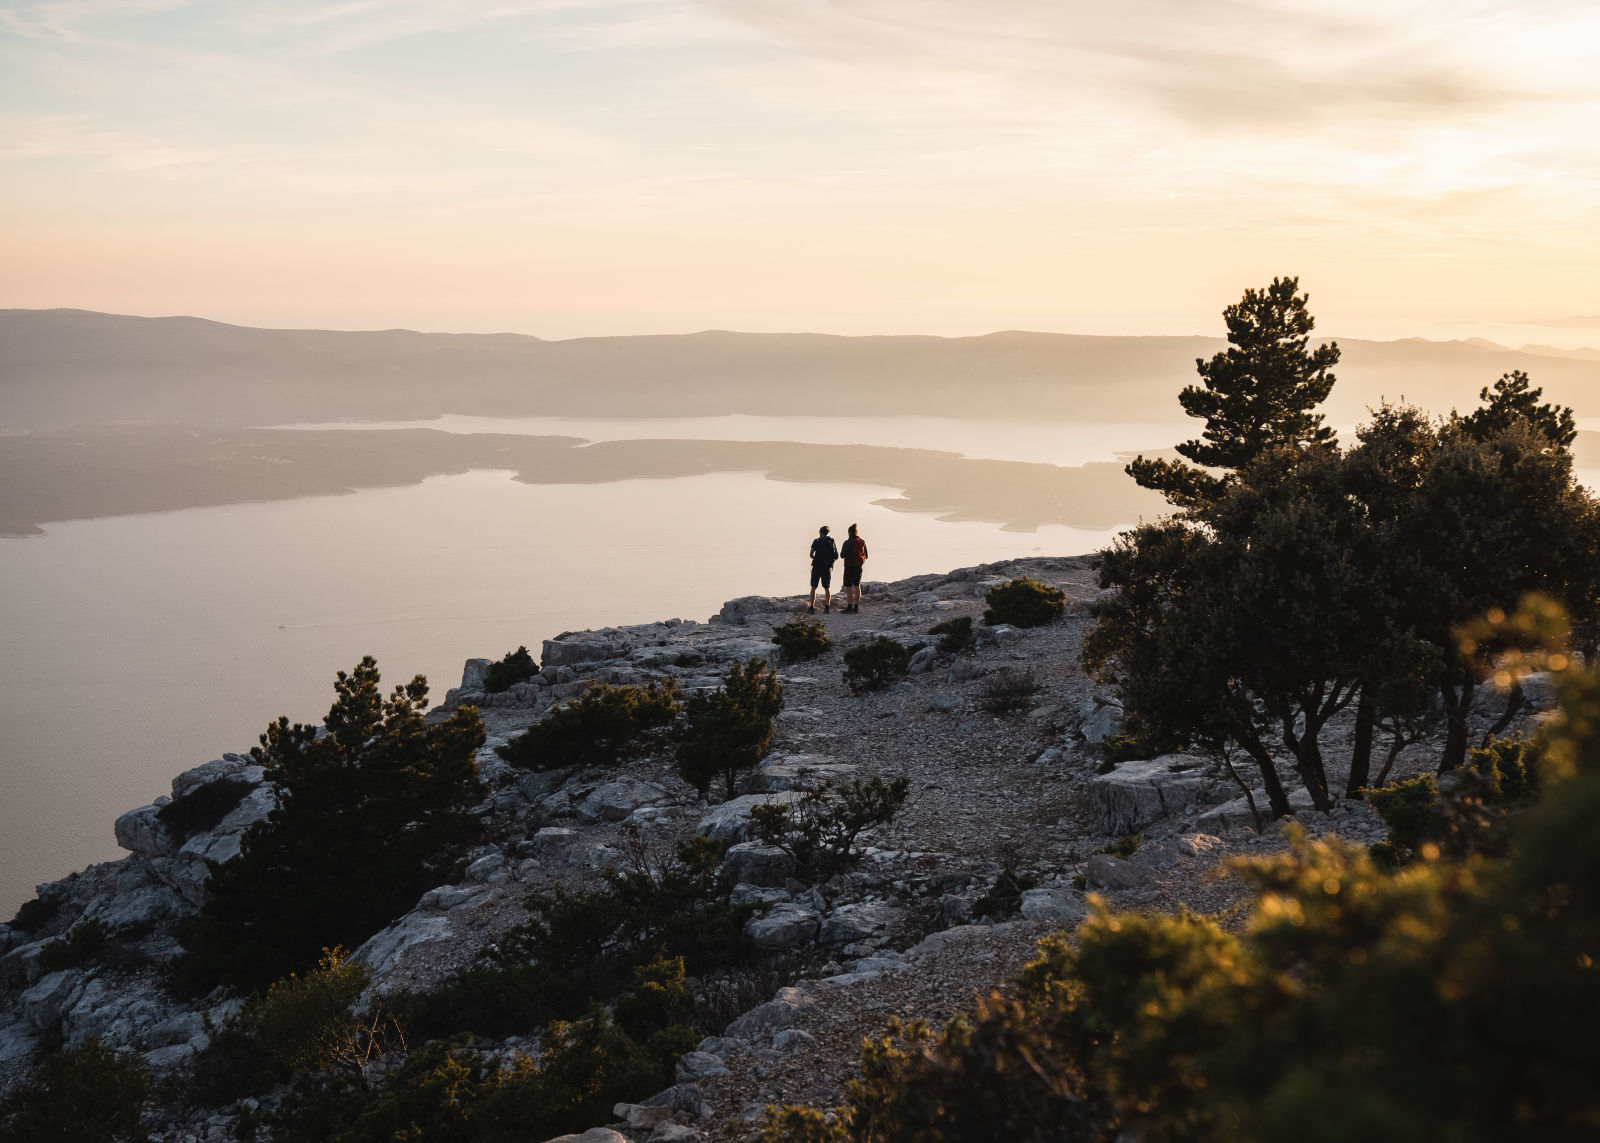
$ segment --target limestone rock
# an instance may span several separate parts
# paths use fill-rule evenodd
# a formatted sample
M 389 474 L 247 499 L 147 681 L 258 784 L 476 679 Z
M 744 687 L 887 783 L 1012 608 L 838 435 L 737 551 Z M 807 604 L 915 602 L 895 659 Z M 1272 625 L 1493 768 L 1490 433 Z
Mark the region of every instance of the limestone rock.
M 932 647 L 924 647 L 913 654 L 908 663 L 907 671 L 911 674 L 919 674 L 924 673 L 931 669 L 937 657 L 937 650 Z
M 713 622 L 737 626 L 744 626 L 756 621 L 769 621 L 775 613 L 785 613 L 793 609 L 795 601 L 785 597 L 746 596 L 727 601 L 713 618 Z
M 784 1028 L 792 1027 L 800 1010 L 814 1002 L 792 987 L 785 987 L 778 990 L 773 999 L 751 1010 L 729 1024 L 724 1032 L 725 1036 L 743 1039 L 765 1038 Z
M 1009 624 L 999 624 L 991 626 L 979 624 L 973 628 L 974 637 L 979 647 L 992 646 L 1004 648 L 1013 646 L 1020 641 L 1023 635 L 1021 630 Z
M 751 918 L 746 924 L 745 933 L 756 947 L 769 950 L 779 950 L 797 947 L 815 941 L 819 928 L 819 915 L 815 910 L 793 903 L 786 902 L 775 905 L 766 915 Z
M 1121 707 L 1113 703 L 1096 703 L 1092 700 L 1086 700 L 1080 712 L 1082 719 L 1080 731 L 1085 741 L 1091 744 L 1099 744 L 1120 734 L 1123 711 Z
M 1087 907 L 1076 892 L 1061 885 L 1027 890 L 1022 895 L 1020 910 L 1022 916 L 1028 920 L 1048 924 L 1066 924 L 1076 922 L 1087 915 Z
M 832 945 L 882 938 L 904 920 L 906 910 L 883 902 L 869 902 L 843 906 L 829 914 L 822 923 L 819 936 L 820 943 Z
M 1089 859 L 1085 871 L 1085 878 L 1090 885 L 1115 890 L 1134 888 L 1145 884 L 1149 879 L 1149 870 L 1109 854 L 1096 854 Z
M 1134 832 L 1162 818 L 1192 811 L 1210 783 L 1208 771 L 1211 765 L 1206 759 L 1176 753 L 1145 761 L 1127 761 L 1109 773 L 1092 778 L 1089 785 L 1089 796 L 1099 832 L 1118 835 Z
M 574 1133 L 551 1138 L 544 1143 L 629 1143 L 626 1137 L 614 1130 L 604 1127 L 596 1127 L 580 1134 Z
M 116 819 L 113 827 L 117 844 L 133 853 L 149 856 L 167 856 L 177 852 L 180 842 L 171 835 L 159 819 L 160 805 L 152 804 L 127 811 Z
M 600 821 L 624 821 L 639 807 L 657 803 L 667 798 L 666 791 L 654 784 L 630 778 L 622 778 L 599 787 L 574 808 L 579 821 L 591 824 Z
M 783 1030 L 775 1034 L 772 1040 L 772 1047 L 777 1050 L 784 1051 L 808 1046 L 815 1043 L 815 1038 L 809 1033 L 801 1029 L 792 1028 Z
M 699 1050 L 684 1054 L 676 1064 L 675 1077 L 680 1083 L 697 1081 L 706 1077 L 730 1074 L 722 1058 L 709 1052 Z
M 381 992 L 385 977 L 392 973 L 415 948 L 426 944 L 451 942 L 455 940 L 454 926 L 446 915 L 430 911 L 414 910 L 370 938 L 351 954 L 350 960 L 368 967 Z
M 1219 835 L 1238 828 L 1257 829 L 1257 823 L 1246 798 L 1242 796 L 1202 813 L 1196 821 L 1197 829 L 1206 834 Z M 1309 791 L 1301 787 L 1289 791 L 1288 798 L 1292 811 L 1313 810 L 1314 805 Z M 1272 812 L 1264 790 L 1256 790 L 1253 794 L 1263 828 L 1272 822 Z
M 626 653 L 627 647 L 619 645 L 602 636 L 587 632 L 563 638 L 543 641 L 541 664 L 545 673 L 552 667 L 570 666 L 601 661 Z
M 485 690 L 488 671 L 493 661 L 487 658 L 473 658 L 465 661 L 460 689 L 464 691 L 476 691 L 481 692 Z
M 735 884 L 748 884 L 760 887 L 781 887 L 795 870 L 795 858 L 780 848 L 759 842 L 743 842 L 730 847 L 722 861 L 722 873 Z
M 791 804 L 803 797 L 798 791 L 779 791 L 763 795 L 744 795 L 730 800 L 712 809 L 698 824 L 697 831 L 714 841 L 728 843 L 746 840 L 751 836 L 751 811 L 756 805 L 771 804 Z
M 858 767 L 852 764 L 838 762 L 829 755 L 815 754 L 772 755 L 752 774 L 747 783 L 749 793 L 772 793 L 780 791 L 815 789 L 825 781 L 846 782 L 857 773 Z

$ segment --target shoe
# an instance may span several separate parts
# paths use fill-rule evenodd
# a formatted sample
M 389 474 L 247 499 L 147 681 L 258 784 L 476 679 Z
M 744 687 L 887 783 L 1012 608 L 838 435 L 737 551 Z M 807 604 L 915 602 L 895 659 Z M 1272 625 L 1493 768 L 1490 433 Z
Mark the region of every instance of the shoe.
M 808 614 L 815 614 L 816 610 L 815 605 L 809 605 L 808 608 Z
M 831 610 L 831 604 L 825 604 L 824 609 L 824 613 L 829 613 Z

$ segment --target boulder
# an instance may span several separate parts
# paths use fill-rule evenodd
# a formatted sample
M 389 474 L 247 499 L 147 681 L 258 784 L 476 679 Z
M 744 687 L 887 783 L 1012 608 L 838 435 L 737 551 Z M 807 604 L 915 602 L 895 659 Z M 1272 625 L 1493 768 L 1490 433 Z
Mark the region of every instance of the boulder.
M 685 1054 L 678 1060 L 675 1071 L 675 1078 L 679 1083 L 694 1082 L 708 1077 L 730 1074 L 723 1060 L 718 1056 L 706 1051 L 697 1050 Z
M 383 990 L 384 980 L 417 947 L 428 944 L 453 943 L 458 939 L 448 915 L 419 910 L 415 910 L 367 940 L 350 957 L 351 961 L 364 965 L 369 969 L 379 991 Z
M 465 661 L 460 689 L 464 691 L 476 691 L 481 692 L 485 690 L 487 675 L 493 661 L 487 658 L 473 658 Z
M 759 887 L 781 887 L 795 871 L 796 863 L 794 857 L 778 847 L 759 842 L 741 842 L 729 848 L 723 860 L 721 873 L 734 884 L 747 884 Z
M 1087 915 L 1088 910 L 1079 894 L 1065 886 L 1051 886 L 1028 890 L 1023 893 L 1020 906 L 1021 915 L 1028 920 L 1046 924 L 1066 924 L 1078 921 Z
M 1080 726 L 1080 732 L 1087 743 L 1100 744 L 1120 734 L 1123 711 L 1120 706 L 1112 703 L 1097 704 L 1087 699 L 1084 705 L 1088 710 L 1080 710 L 1083 720 Z
M 819 916 L 816 911 L 794 903 L 785 902 L 775 905 L 766 915 L 750 918 L 745 927 L 746 935 L 756 947 L 768 950 L 782 950 L 810 943 L 816 939 L 819 927 Z
M 21 1015 L 35 1031 L 50 1033 L 59 1029 L 64 1013 L 71 1009 L 86 988 L 85 974 L 79 969 L 67 968 L 44 976 L 21 994 L 18 1003 Z
M 1165 817 L 1193 812 L 1196 802 L 1210 786 L 1210 761 L 1196 756 L 1173 754 L 1150 760 L 1124 762 L 1108 774 L 1098 775 L 1090 780 L 1089 797 L 1100 833 L 1121 835 L 1133 832 Z
M 983 676 L 988 673 L 988 668 L 980 663 L 969 659 L 962 659 L 953 664 L 946 676 L 947 682 L 952 684 L 969 681 Z
M 800 1010 L 814 1002 L 792 987 L 785 987 L 778 990 L 772 1000 L 759 1005 L 730 1023 L 724 1031 L 724 1036 L 742 1039 L 765 1039 L 781 1029 L 793 1026 Z
M 1022 639 L 1023 633 L 1020 629 L 1008 624 L 978 625 L 973 628 L 974 637 L 979 647 L 990 646 L 1004 648 L 1013 646 Z
M 809 1046 L 815 1043 L 815 1039 L 810 1033 L 798 1028 L 783 1029 L 775 1034 L 772 1040 L 772 1046 L 775 1050 L 784 1051 Z
M 883 902 L 868 902 L 843 906 L 829 914 L 823 921 L 819 936 L 820 943 L 831 945 L 847 944 L 859 941 L 883 938 L 905 918 L 905 910 Z
M 697 832 L 717 842 L 732 843 L 749 839 L 751 832 L 751 811 L 756 805 L 771 804 L 791 804 L 803 797 L 799 791 L 778 791 L 770 794 L 758 795 L 744 795 L 730 800 L 714 808 L 698 823 Z
M 1259 827 L 1247 799 L 1242 796 L 1202 813 L 1196 821 L 1196 828 L 1204 834 L 1219 835 L 1238 828 L 1255 830 Z M 1315 809 L 1310 793 L 1304 787 L 1289 790 L 1288 799 L 1292 810 L 1296 812 Z M 1273 819 L 1270 806 L 1264 790 L 1255 790 L 1253 795 L 1261 826 L 1270 825 Z
M 471 882 L 488 883 L 502 882 L 511 878 L 506 857 L 503 853 L 497 851 L 478 858 L 470 863 L 464 871 L 465 879 Z
M 152 804 L 127 811 L 118 817 L 114 824 L 114 833 L 118 845 L 133 853 L 148 856 L 169 856 L 178 850 L 180 841 L 172 836 L 159 819 L 160 805 Z
M 912 655 L 908 663 L 908 673 L 915 674 L 925 673 L 932 668 L 937 657 L 938 651 L 932 647 L 923 647 Z
M 830 756 L 818 754 L 772 755 L 747 779 L 746 788 L 749 793 L 771 793 L 782 791 L 815 789 L 825 781 L 843 782 L 854 776 L 859 768 L 852 764 L 838 762 Z
M 729 625 L 744 626 L 756 621 L 769 622 L 775 613 L 785 613 L 793 609 L 796 601 L 781 597 L 747 596 L 726 601 L 712 621 Z
M 591 824 L 602 820 L 616 822 L 625 820 L 639 807 L 660 802 L 667 797 L 666 791 L 652 783 L 629 778 L 622 778 L 599 787 L 575 807 L 575 812 L 580 821 Z
M 1149 869 L 1108 854 L 1096 854 L 1089 859 L 1085 871 L 1085 878 L 1090 885 L 1113 890 L 1134 888 L 1145 884 L 1149 879 Z
M 626 653 L 626 649 L 601 636 L 590 633 L 543 641 L 541 664 L 546 673 L 553 667 L 561 667 L 601 661 Z
M 626 1137 L 616 1131 L 606 1127 L 596 1127 L 580 1134 L 576 1133 L 567 1134 L 546 1140 L 545 1143 L 629 1143 Z
M 252 761 L 248 756 L 230 753 L 182 773 L 171 781 L 171 796 L 175 800 L 203 785 L 227 778 L 232 778 L 257 783 L 264 779 L 264 769 Z

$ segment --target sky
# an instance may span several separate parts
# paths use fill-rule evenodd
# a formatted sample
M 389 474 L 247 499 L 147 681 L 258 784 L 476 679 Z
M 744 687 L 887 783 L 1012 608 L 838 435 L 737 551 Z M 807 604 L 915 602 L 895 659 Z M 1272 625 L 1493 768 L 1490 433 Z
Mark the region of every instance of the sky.
M 0 0 L 0 307 L 72 307 L 148 315 L 186 313 L 249 325 L 524 332 L 549 338 L 718 328 L 958 335 L 1016 328 L 1086 333 L 1220 333 L 1220 308 L 1278 274 L 1298 275 L 1324 331 L 1351 337 L 1496 333 L 1512 343 L 1599 345 L 1600 282 L 1600 5 L 1552 0 L 1117 0 L 348 0 Z

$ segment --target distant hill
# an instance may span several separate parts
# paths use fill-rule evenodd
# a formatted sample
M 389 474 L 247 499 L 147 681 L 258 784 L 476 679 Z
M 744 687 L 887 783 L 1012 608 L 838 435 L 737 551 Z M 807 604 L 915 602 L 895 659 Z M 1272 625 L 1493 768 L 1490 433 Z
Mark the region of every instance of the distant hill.
M 483 415 L 917 414 L 973 418 L 1120 421 L 1182 420 L 1175 393 L 1194 379 L 1194 359 L 1222 348 L 1220 337 L 1108 337 L 1010 332 L 963 338 L 709 332 L 547 341 L 527 336 L 255 329 L 187 317 L 142 318 L 69 310 L 0 310 L 0 430 L 132 421 L 241 425 L 317 420 L 426 418 L 448 412 Z M 1600 416 L 1600 362 L 1508 350 L 1485 343 L 1413 341 L 1344 341 L 1340 381 L 1327 410 L 1335 421 L 1354 421 L 1382 397 L 1404 397 L 1435 411 L 1474 403 L 1478 390 L 1509 369 L 1527 369 L 1551 396 Z

